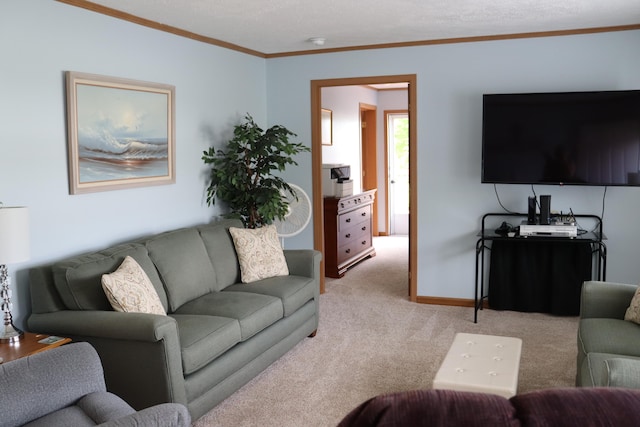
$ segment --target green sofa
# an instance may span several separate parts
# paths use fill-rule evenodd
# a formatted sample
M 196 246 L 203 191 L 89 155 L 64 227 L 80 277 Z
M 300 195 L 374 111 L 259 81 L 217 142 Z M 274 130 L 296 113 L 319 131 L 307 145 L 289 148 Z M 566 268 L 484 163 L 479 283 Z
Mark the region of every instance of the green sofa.
M 636 285 L 597 281 L 588 281 L 583 284 L 581 296 L 581 308 L 577 339 L 578 343 L 576 386 L 594 386 L 640 388 L 640 325 L 624 320 L 625 313 L 638 287 Z
M 76 256 L 30 270 L 32 312 L 27 321 L 30 331 L 65 336 L 92 344 L 101 358 L 108 390 L 120 396 L 137 410 L 161 403 L 172 402 L 186 405 L 193 419 L 197 419 L 227 397 L 308 336 L 313 336 L 318 327 L 319 305 L 320 252 L 311 250 L 286 250 L 285 255 L 290 274 L 265 279 L 247 284 L 240 283 L 240 269 L 233 241 L 228 230 L 229 226 L 243 227 L 240 221 L 225 220 L 209 224 L 170 231 L 91 253 Z M 168 315 L 117 312 L 112 309 L 101 287 L 101 275 L 117 269 L 127 255 L 133 257 L 148 275 Z

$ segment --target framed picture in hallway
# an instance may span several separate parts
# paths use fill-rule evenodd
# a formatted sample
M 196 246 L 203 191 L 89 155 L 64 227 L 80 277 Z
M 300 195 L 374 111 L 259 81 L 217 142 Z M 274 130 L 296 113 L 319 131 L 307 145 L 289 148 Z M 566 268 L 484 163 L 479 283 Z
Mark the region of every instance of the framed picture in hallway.
M 69 186 L 71 194 L 76 194 L 144 186 L 175 183 L 175 86 L 69 71 L 66 73 Z
M 322 145 L 332 145 L 333 141 L 332 140 L 332 110 L 322 108 L 321 111 L 321 131 Z

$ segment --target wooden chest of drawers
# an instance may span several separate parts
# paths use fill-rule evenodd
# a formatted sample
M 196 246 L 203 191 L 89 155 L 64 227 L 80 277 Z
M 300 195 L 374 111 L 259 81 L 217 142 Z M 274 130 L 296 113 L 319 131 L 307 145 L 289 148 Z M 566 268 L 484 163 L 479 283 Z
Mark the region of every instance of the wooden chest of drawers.
M 324 197 L 324 212 L 325 276 L 338 278 L 343 276 L 348 268 L 367 257 L 375 256 L 375 249 L 372 244 L 372 210 L 376 190 L 370 190 L 363 193 L 341 198 Z

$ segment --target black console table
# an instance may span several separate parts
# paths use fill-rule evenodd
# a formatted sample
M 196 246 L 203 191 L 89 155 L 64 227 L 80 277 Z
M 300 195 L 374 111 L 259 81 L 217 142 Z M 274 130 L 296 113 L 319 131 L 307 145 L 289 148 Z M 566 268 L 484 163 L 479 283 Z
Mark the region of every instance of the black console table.
M 584 231 L 575 237 L 529 236 L 521 236 L 517 233 L 512 237 L 496 233 L 496 225 L 487 228 L 487 221 L 499 222 L 504 221 L 516 226 L 527 219 L 527 215 L 518 213 L 487 213 L 482 218 L 482 225 L 476 245 L 476 260 L 474 314 L 474 323 L 477 323 L 478 310 L 482 310 L 486 299 L 490 308 L 519 311 L 546 312 L 559 315 L 577 315 L 579 310 L 580 288 L 584 280 L 606 280 L 606 247 L 601 218 L 594 215 L 574 215 L 578 225 L 583 221 L 593 224 L 592 231 Z M 485 293 L 485 251 L 491 252 L 488 293 Z

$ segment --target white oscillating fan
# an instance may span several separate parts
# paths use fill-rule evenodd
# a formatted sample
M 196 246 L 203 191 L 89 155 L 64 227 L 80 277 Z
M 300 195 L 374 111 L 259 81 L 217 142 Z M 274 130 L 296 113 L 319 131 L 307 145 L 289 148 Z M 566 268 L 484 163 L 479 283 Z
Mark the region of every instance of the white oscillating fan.
M 296 196 L 287 191 L 283 191 L 282 196 L 288 205 L 288 210 L 283 220 L 275 219 L 274 222 L 278 234 L 283 241 L 285 237 L 290 237 L 299 234 L 309 223 L 311 216 L 311 203 L 309 198 L 302 188 L 294 184 L 289 184 Z

